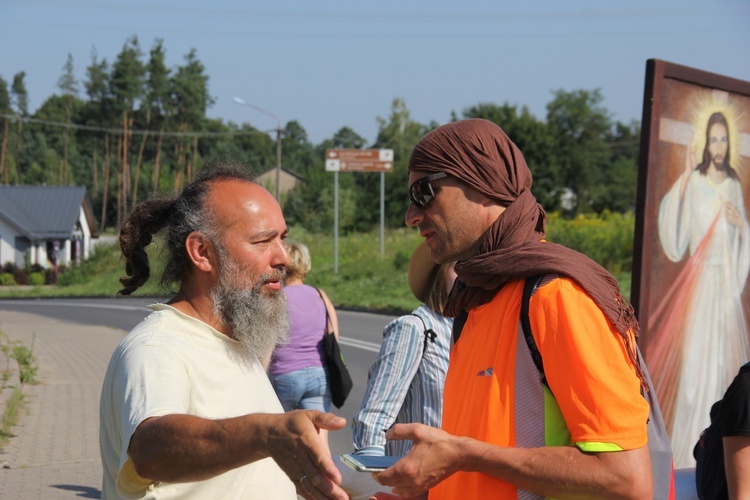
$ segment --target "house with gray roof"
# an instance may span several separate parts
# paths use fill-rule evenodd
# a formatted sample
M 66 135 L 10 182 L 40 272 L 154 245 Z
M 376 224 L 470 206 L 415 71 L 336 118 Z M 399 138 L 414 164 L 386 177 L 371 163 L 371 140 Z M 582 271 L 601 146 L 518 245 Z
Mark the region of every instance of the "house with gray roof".
M 0 189 L 0 266 L 10 262 L 20 267 L 25 265 L 27 258 L 29 264 L 38 264 L 46 268 L 54 267 L 55 264 L 68 266 L 87 258 L 92 250 L 92 239 L 98 238 L 92 207 L 84 186 L 20 186 L 2 185 Z

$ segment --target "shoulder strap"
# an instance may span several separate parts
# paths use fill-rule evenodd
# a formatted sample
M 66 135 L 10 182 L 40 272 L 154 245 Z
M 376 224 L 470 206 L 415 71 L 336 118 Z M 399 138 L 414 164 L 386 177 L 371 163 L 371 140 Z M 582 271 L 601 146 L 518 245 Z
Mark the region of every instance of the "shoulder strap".
M 422 323 L 424 331 L 424 340 L 423 351 L 422 356 L 426 352 L 428 341 L 434 344 L 437 334 L 431 328 L 427 328 L 426 323 L 422 317 L 414 313 L 410 313 L 409 315 L 417 317 Z
M 529 306 L 531 297 L 541 281 L 544 275 L 526 277 L 522 298 L 520 318 L 525 339 L 533 361 L 542 376 L 542 382 L 549 387 L 547 382 L 541 355 L 538 349 L 532 333 L 529 316 Z
M 323 303 L 326 314 L 326 325 L 324 331 L 324 335 L 333 332 L 329 328 L 331 325 L 332 327 L 331 323 L 327 305 L 323 297 L 320 289 L 316 287 L 315 289 L 317 292 L 320 298 Z

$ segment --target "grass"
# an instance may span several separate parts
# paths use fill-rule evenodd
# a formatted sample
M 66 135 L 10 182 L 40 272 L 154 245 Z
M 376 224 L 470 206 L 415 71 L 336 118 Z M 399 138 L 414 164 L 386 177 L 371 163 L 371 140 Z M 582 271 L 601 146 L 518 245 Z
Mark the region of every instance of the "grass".
M 13 438 L 12 429 L 17 423 L 19 414 L 23 406 L 24 399 L 24 395 L 20 387 L 14 386 L 11 394 L 6 403 L 6 406 L 0 421 L 0 450 L 2 450 L 8 443 L 12 436 Z
M 379 231 L 341 236 L 338 253 L 338 273 L 334 273 L 334 243 L 332 235 L 312 234 L 302 228 L 294 227 L 290 229 L 290 237 L 307 245 L 312 255 L 312 267 L 307 283 L 324 289 L 338 306 L 391 312 L 411 310 L 419 304 L 410 293 L 406 279 L 406 271 L 411 253 L 421 240 L 415 230 L 401 229 L 386 231 L 383 256 L 380 252 Z M 60 284 L 56 287 L 37 287 L 25 289 L 10 287 L 0 288 L 0 298 L 49 297 L 115 297 L 119 288 L 119 278 L 124 275 L 124 266 L 117 245 L 99 245 L 91 257 L 60 276 Z M 132 295 L 136 296 L 161 296 L 170 295 L 159 288 L 159 279 L 163 265 L 161 242 L 156 239 L 147 249 L 152 268 L 150 280 Z
M 21 384 L 31 383 L 35 382 L 35 378 L 37 371 L 37 367 L 35 363 L 36 359 L 33 353 L 33 340 L 32 345 L 29 347 L 22 345 L 17 346 L 13 348 L 12 356 L 17 362 L 19 369 L 19 377 Z
M 411 252 L 423 240 L 414 228 L 389 229 L 385 232 L 384 252 L 381 256 L 379 230 L 343 235 L 339 238 L 338 255 L 338 272 L 335 272 L 333 235 L 313 234 L 300 227 L 290 227 L 289 237 L 308 245 L 312 258 L 312 268 L 306 283 L 324 289 L 338 307 L 396 313 L 408 312 L 418 305 L 407 284 L 406 273 Z M 600 253 L 594 257 L 615 273 L 624 296 L 629 297 L 631 276 L 629 261 L 632 251 L 632 217 L 614 215 L 579 217 L 570 221 L 552 217 L 550 223 L 550 240 L 560 242 L 587 254 Z M 0 287 L 0 297 L 115 297 L 119 288 L 119 278 L 124 275 L 124 266 L 117 245 L 99 245 L 89 259 L 61 274 L 58 287 L 37 287 L 26 289 L 14 287 Z M 151 279 L 132 295 L 157 297 L 171 295 L 158 288 L 163 262 L 160 241 L 157 237 L 147 249 L 152 268 Z
M 33 353 L 34 339 L 29 346 L 11 343 L 6 335 L 0 330 L 0 352 L 4 353 L 5 361 L 4 366 L 0 371 L 2 375 L 2 382 L 0 389 L 5 389 L 13 372 L 10 368 L 10 359 L 15 359 L 18 366 L 19 374 L 18 383 L 11 386 L 11 394 L 7 400 L 0 419 L 0 451 L 6 446 L 13 435 L 12 428 L 17 424 L 20 412 L 23 406 L 24 397 L 23 388 L 25 384 L 35 382 L 35 377 L 37 370 L 36 359 Z

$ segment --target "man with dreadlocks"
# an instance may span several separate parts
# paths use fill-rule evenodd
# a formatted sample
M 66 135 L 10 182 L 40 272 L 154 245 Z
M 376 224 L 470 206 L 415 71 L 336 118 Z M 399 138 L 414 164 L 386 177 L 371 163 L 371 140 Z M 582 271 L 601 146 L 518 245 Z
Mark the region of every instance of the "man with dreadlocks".
M 452 351 L 445 385 L 442 430 L 418 424 L 397 424 L 386 433 L 387 439 L 409 439 L 415 444 L 408 456 L 375 477 L 381 484 L 393 487 L 394 494 L 411 499 L 429 491 L 429 499 L 540 498 L 652 498 L 653 490 L 647 434 L 649 405 L 641 393 L 641 372 L 636 350 L 637 322 L 628 301 L 621 296 L 615 278 L 581 253 L 544 241 L 546 214 L 531 193 L 532 176 L 520 151 L 496 124 L 473 118 L 444 125 L 427 134 L 415 147 L 409 162 L 410 203 L 405 223 L 418 228 L 437 263 L 456 261 L 457 278 L 443 314 L 457 318 L 463 310 L 469 313 Z M 542 380 L 522 331 L 520 314 L 525 278 L 543 275 L 530 301 L 530 326 L 541 358 L 548 388 Z
M 349 498 L 339 486 L 341 475 L 318 436 L 319 429 L 336 430 L 346 424 L 343 418 L 312 410 L 285 413 L 259 361 L 289 334 L 289 321 L 281 285 L 289 259 L 284 246 L 287 229 L 278 202 L 239 165 L 218 164 L 205 169 L 176 198 L 148 200 L 137 207 L 122 227 L 120 242 L 128 276 L 121 279 L 123 295 L 130 294 L 148 280 L 150 272 L 145 248 L 156 232 L 166 229 L 168 260 L 161 284 L 177 286 L 177 293 L 168 303 L 151 306 L 154 312 L 132 330 L 114 352 L 104 379 L 100 405 L 100 445 L 103 468 L 102 498 L 243 498 L 296 499 L 295 491 L 306 498 Z

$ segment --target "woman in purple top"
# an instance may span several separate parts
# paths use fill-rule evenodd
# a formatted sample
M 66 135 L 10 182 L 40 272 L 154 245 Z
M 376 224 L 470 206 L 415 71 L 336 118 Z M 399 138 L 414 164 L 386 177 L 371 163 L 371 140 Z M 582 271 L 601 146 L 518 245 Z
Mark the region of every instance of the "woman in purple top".
M 288 241 L 286 245 L 290 260 L 284 285 L 288 308 L 291 319 L 291 335 L 289 343 L 276 348 L 272 355 L 268 370 L 270 380 L 285 411 L 300 409 L 314 409 L 327 412 L 331 405 L 331 396 L 328 382 L 326 360 L 323 344 L 323 336 L 326 330 L 326 311 L 337 340 L 339 335 L 337 315 L 325 292 L 303 283 L 311 268 L 311 261 L 308 248 L 301 243 Z M 326 431 L 320 430 L 321 437 L 327 442 Z

